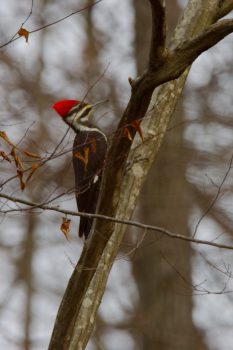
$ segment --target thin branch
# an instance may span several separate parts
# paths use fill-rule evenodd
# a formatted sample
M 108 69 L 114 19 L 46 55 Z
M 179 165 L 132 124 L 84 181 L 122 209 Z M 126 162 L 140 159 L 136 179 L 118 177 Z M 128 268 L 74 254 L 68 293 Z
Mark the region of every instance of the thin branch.
M 194 238 L 201 223 L 204 217 L 208 214 L 215 204 L 220 194 L 222 188 L 227 178 L 232 167 L 233 159 L 233 154 L 232 154 L 227 170 L 219 186 L 218 187 L 217 191 L 213 199 L 208 207 L 202 215 L 198 221 L 196 226 L 192 237 Z
M 54 149 L 50 155 L 46 158 L 44 159 L 40 159 L 40 161 L 38 161 L 38 168 L 41 167 L 51 160 L 55 159 L 64 155 L 72 151 L 72 148 L 69 149 L 64 151 L 61 151 L 56 154 L 57 151 L 60 146 L 66 137 L 70 129 L 70 127 L 69 126 L 59 142 L 56 145 Z M 15 179 L 18 178 L 18 174 L 16 174 L 2 182 L 1 184 L 0 182 L 0 189 L 4 187 L 6 184 Z M 32 170 L 32 168 L 31 166 L 27 168 L 22 170 L 23 174 L 24 174 Z M 18 143 L 18 144 L 22 141 L 22 137 L 21 139 Z M 22 150 L 17 147 L 18 150 L 22 151 Z
M 170 231 L 160 227 L 149 225 L 143 224 L 137 221 L 119 219 L 103 215 L 97 214 L 92 214 L 61 209 L 59 207 L 51 206 L 45 204 L 41 204 L 21 199 L 16 197 L 12 197 L 6 194 L 0 193 L 0 197 L 11 201 L 16 203 L 20 203 L 31 207 L 29 210 L 39 208 L 44 210 L 55 211 L 61 213 L 65 215 L 76 216 L 80 216 L 92 218 L 96 218 L 105 220 L 117 223 L 128 225 L 140 228 L 144 230 L 149 230 L 158 232 L 163 234 L 171 238 L 178 239 L 193 243 L 212 246 L 214 247 L 233 250 L 233 246 L 229 245 L 222 244 L 200 239 L 196 239 L 183 235 L 174 233 Z M 0 212 L 4 214 L 15 211 L 22 211 L 26 209 L 11 209 L 6 211 L 2 210 Z
M 23 27 L 27 21 L 28 21 L 31 16 L 33 11 L 34 1 L 35 0 L 31 0 L 31 7 L 28 15 L 24 21 L 22 22 L 21 27 Z
M 20 28 L 22 28 L 24 25 L 28 20 L 31 16 L 32 15 L 33 5 L 33 0 L 31 0 L 31 7 L 29 13 L 25 19 L 22 23 Z M 1 46 L 0 47 L 1 48 L 20 38 L 20 37 L 19 35 L 16 39 L 16 37 L 18 33 L 18 31 L 8 40 L 9 41 Z
M 98 0 L 92 4 L 90 4 L 86 6 L 81 9 L 75 11 L 53 22 L 47 24 L 43 26 L 38 28 L 28 32 L 31 34 L 39 31 L 54 25 L 65 20 L 70 17 L 74 15 L 90 8 L 99 3 L 103 1 L 104 0 Z M 0 49 L 4 47 L 21 38 L 21 36 L 16 37 L 16 36 L 18 33 L 17 31 L 16 35 L 15 33 L 11 39 L 10 39 L 5 43 L 1 45 L 0 44 Z M 25 24 L 28 19 L 31 15 L 31 11 L 30 13 L 22 25 Z M 32 5 L 33 7 L 33 2 Z M 31 10 L 32 12 L 32 7 Z
M 110 65 L 110 63 L 108 63 L 101 74 L 96 78 L 98 79 L 94 79 L 96 80 L 90 85 L 83 98 L 82 97 L 82 101 L 85 101 L 86 98 L 90 92 L 99 82 L 105 75 Z
M 36 29 L 29 32 L 30 34 L 41 30 L 47 28 L 56 24 L 63 21 L 68 18 L 78 13 L 88 9 L 103 1 L 104 0 L 98 0 L 86 6 L 79 10 L 77 10 L 57 20 L 51 23 L 45 25 L 41 27 Z

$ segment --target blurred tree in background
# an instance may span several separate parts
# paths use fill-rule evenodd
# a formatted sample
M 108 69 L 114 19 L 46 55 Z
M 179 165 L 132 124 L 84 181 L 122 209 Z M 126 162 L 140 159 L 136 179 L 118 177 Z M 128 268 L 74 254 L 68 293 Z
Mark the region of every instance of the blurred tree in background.
M 61 155 L 47 162 L 34 173 L 23 193 L 27 199 L 37 203 L 49 203 L 67 209 L 76 210 L 73 189 L 73 176 L 70 151 L 74 135 L 70 130 L 60 144 L 66 131 L 63 124 L 54 114 L 50 107 L 54 101 L 67 98 L 82 99 L 88 91 L 87 100 L 92 103 L 108 97 L 109 103 L 97 112 L 96 122 L 110 135 L 115 129 L 131 94 L 127 77 L 142 74 L 147 63 L 151 31 L 150 5 L 139 0 L 125 1 L 108 0 L 103 2 L 48 28 L 29 35 L 28 43 L 22 38 L 1 49 L 0 68 L 1 92 L 0 129 L 5 131 L 10 140 L 22 150 L 28 150 L 46 159 L 58 148 Z M 171 239 L 157 233 L 148 231 L 143 241 L 137 228 L 129 228 L 113 267 L 88 349 L 128 350 L 133 349 L 216 349 L 227 350 L 232 348 L 232 293 L 232 252 Z M 221 188 L 219 187 L 227 172 L 232 154 L 232 121 L 231 112 L 233 93 L 231 88 L 232 66 L 232 36 L 228 38 L 202 55 L 192 66 L 183 96 L 169 127 L 158 157 L 143 188 L 134 218 L 141 222 L 163 227 L 173 232 L 192 236 L 202 215 L 206 213 L 197 229 L 197 237 L 212 241 L 224 234 L 224 243 L 228 240 L 231 245 L 232 221 L 232 187 L 231 172 Z M 66 241 L 60 230 L 63 215 L 39 209 L 19 211 L 20 205 L 1 198 L 1 211 L 10 210 L 6 215 L 1 214 L 0 256 L 1 260 L 0 315 L 0 349 L 30 350 L 47 348 L 59 304 L 74 266 L 79 258 L 83 242 L 77 238 L 78 218 L 72 218 L 70 240 Z M 42 0 L 33 2 L 32 14 L 26 26 L 29 31 L 52 22 L 95 1 L 50 1 Z M 17 2 L 10 0 L 0 9 L 2 45 L 18 29 L 30 10 L 30 1 Z M 13 178 L 16 174 L 14 164 L 0 159 L 0 181 L 5 194 L 21 197 L 19 178 Z M 169 32 L 175 27 L 186 1 L 167 1 Z M 37 163 L 35 159 L 20 154 L 25 167 Z M 0 148 L 6 153 L 10 148 L 0 139 Z M 213 206 L 211 204 L 219 191 L 219 195 Z

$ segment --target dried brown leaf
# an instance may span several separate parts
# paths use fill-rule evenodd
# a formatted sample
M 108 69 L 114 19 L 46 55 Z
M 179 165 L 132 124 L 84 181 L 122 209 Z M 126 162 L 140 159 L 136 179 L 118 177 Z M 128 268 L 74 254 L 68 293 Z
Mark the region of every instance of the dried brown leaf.
M 137 129 L 136 130 L 139 134 L 141 138 L 142 142 L 144 142 L 144 139 L 142 131 L 141 126 L 140 127 L 141 121 L 139 120 L 135 120 L 130 123 L 130 124 L 133 128 Z
M 31 157 L 32 158 L 40 159 L 41 157 L 41 156 L 31 152 L 24 150 L 23 153 L 27 156 Z
M 13 147 L 11 151 L 11 154 L 14 159 L 15 163 L 17 169 L 24 169 L 22 162 L 19 156 L 16 154 L 15 147 Z
M 69 239 L 70 226 L 71 220 L 66 218 L 67 217 L 63 217 L 62 220 L 63 220 L 61 225 L 60 228 L 63 233 L 65 236 L 68 241 Z
M 5 160 L 11 163 L 11 160 L 8 156 L 4 151 L 0 151 L 0 156 Z
M 7 135 L 4 131 L 0 131 L 0 137 L 6 141 L 9 145 L 14 147 L 14 145 L 10 140 Z
M 133 140 L 129 129 L 130 128 L 126 127 L 123 129 L 123 137 L 124 137 L 131 141 Z
M 23 170 L 21 169 L 17 169 L 17 173 L 20 181 L 20 187 L 22 191 L 25 189 L 25 184 L 23 180 Z
M 35 172 L 40 166 L 40 164 L 35 164 L 37 163 L 33 164 L 29 173 L 26 179 L 25 183 L 27 184 Z
M 21 36 L 25 37 L 26 41 L 26 43 L 28 43 L 29 33 L 30 35 L 29 31 L 22 27 L 21 27 L 18 32 L 18 35 Z

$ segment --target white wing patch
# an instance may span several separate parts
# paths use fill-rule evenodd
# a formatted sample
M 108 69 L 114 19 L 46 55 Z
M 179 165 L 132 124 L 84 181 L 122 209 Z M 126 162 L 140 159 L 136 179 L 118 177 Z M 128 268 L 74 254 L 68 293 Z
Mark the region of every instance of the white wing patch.
M 99 180 L 99 176 L 97 175 L 95 175 L 93 182 L 94 183 L 95 183 Z

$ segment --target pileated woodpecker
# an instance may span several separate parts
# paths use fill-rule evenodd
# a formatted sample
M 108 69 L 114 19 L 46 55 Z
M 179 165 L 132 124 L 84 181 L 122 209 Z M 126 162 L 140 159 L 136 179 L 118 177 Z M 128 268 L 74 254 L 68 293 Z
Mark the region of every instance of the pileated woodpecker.
M 76 136 L 74 140 L 73 149 L 73 165 L 75 176 L 75 190 L 77 205 L 79 211 L 94 214 L 95 212 L 100 189 L 102 172 L 107 149 L 107 137 L 101 130 L 90 123 L 89 118 L 94 108 L 98 103 L 96 105 L 92 105 L 76 100 L 63 100 L 55 103 L 52 107 L 75 132 Z M 93 218 L 80 217 L 79 234 L 80 238 L 84 235 L 86 239 L 91 229 Z

